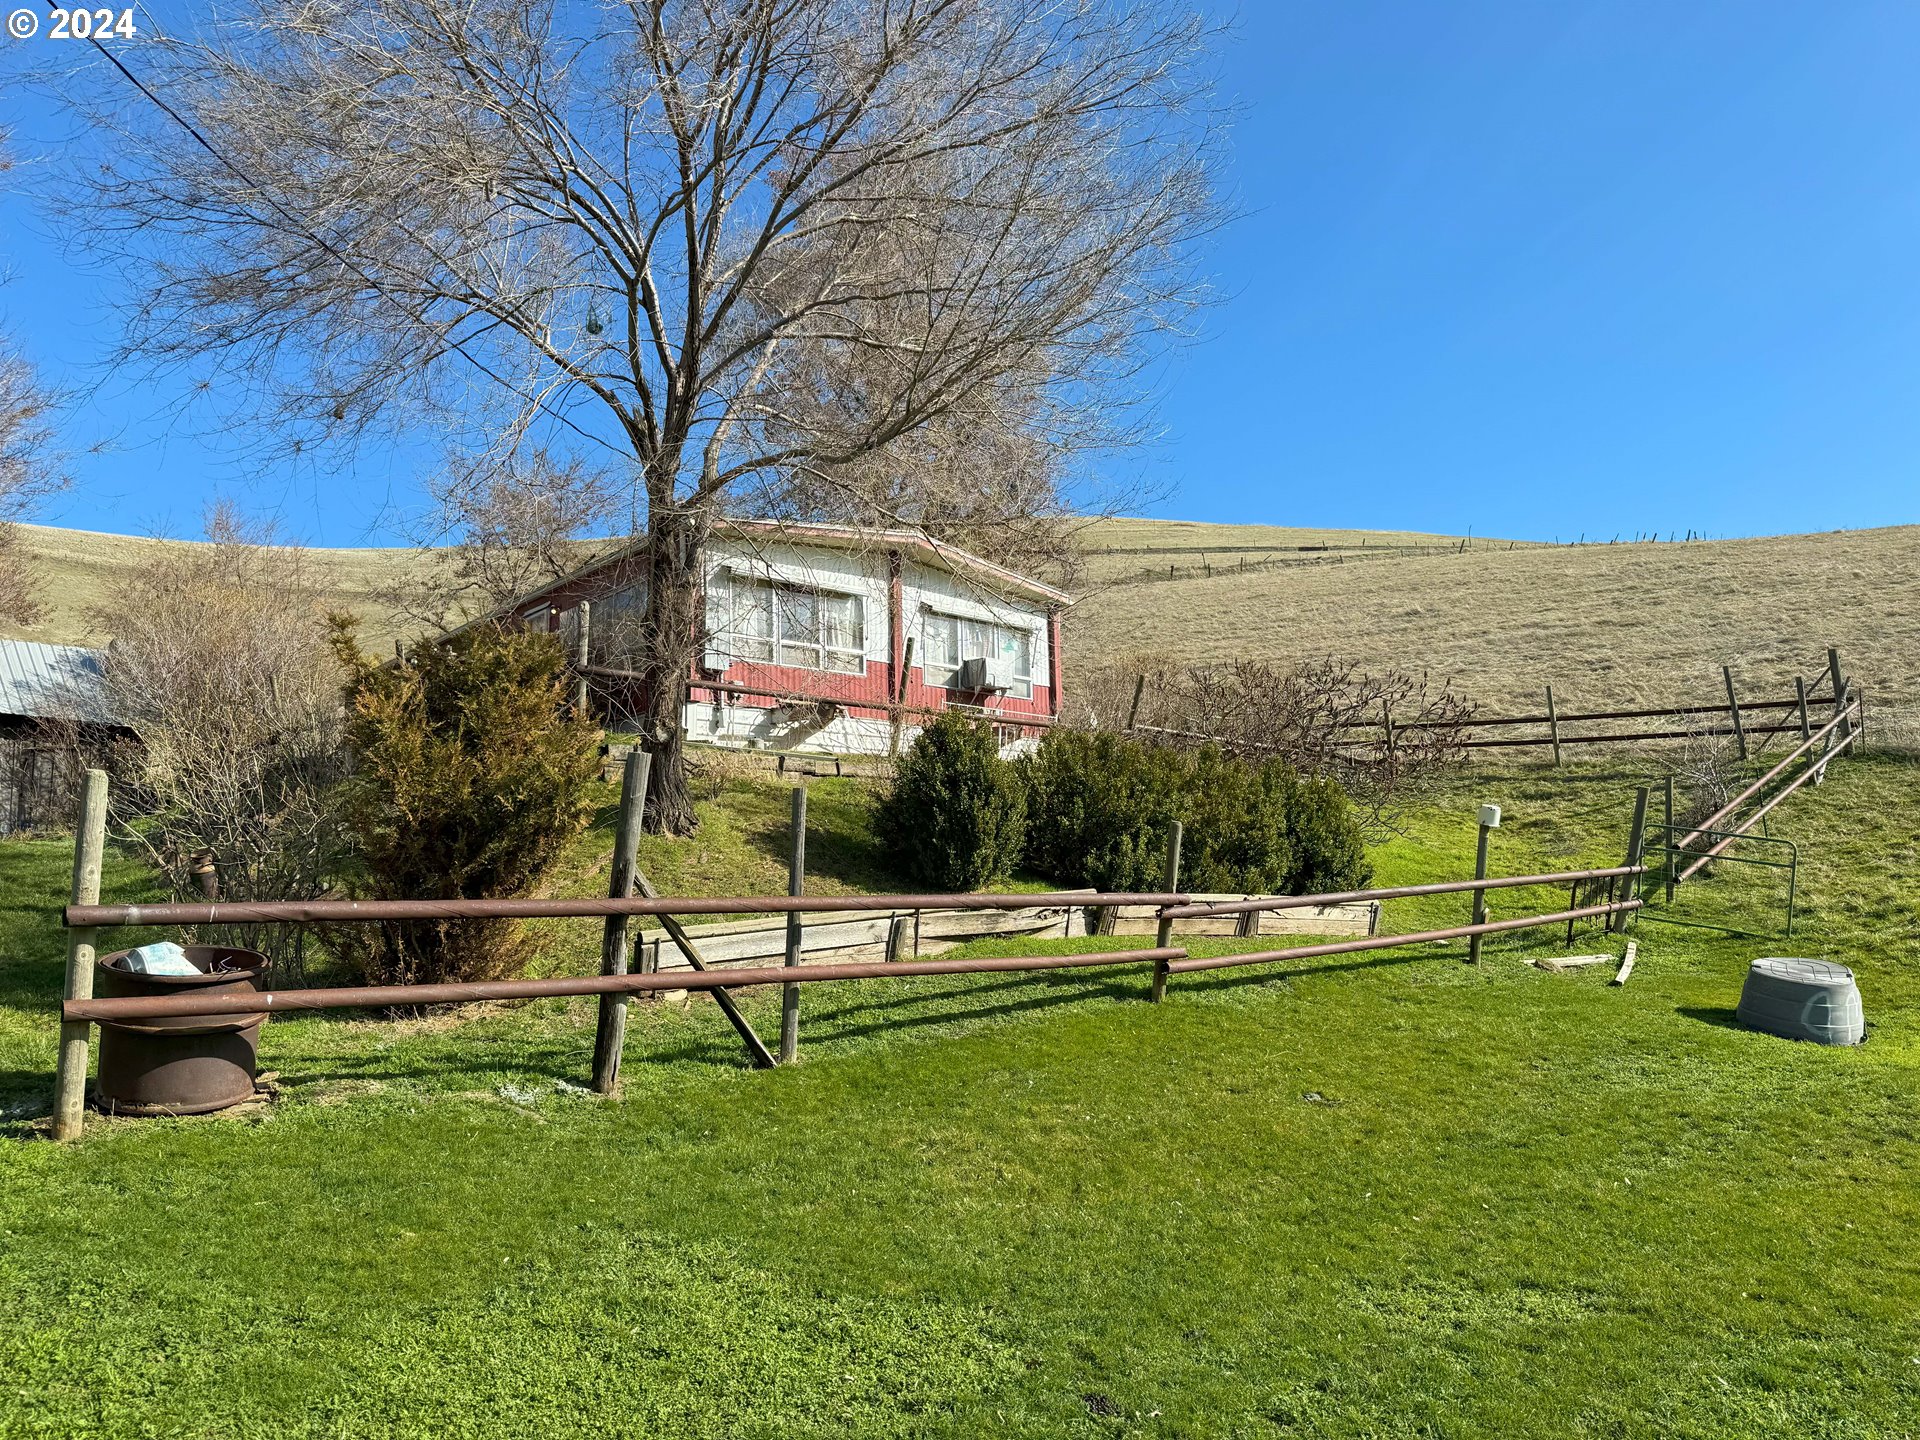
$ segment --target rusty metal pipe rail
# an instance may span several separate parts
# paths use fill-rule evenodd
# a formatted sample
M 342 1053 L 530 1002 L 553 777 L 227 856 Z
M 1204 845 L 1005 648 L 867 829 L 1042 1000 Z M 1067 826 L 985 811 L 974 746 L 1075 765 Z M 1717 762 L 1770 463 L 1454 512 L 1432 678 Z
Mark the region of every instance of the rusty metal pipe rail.
M 1611 732 L 1594 735 L 1561 735 L 1559 742 L 1561 746 L 1601 743 L 1633 743 L 1730 735 L 1737 733 L 1729 727 L 1649 732 Z M 1480 740 L 1465 740 L 1457 742 L 1461 748 L 1546 748 L 1554 743 L 1551 738 L 1497 738 Z M 1771 726 L 1746 726 L 1743 733 L 1751 736 L 1799 733 L 1798 724 Z M 1570 723 L 1567 717 L 1561 717 L 1561 724 Z
M 1286 897 L 1267 897 L 1240 901 L 1172 903 L 1161 914 L 1168 919 L 1195 918 L 1411 897 L 1552 884 L 1640 875 L 1647 871 L 1645 864 L 1614 867 L 1446 882 Z
M 1716 844 L 1696 857 L 1673 877 L 1676 884 L 1689 880 L 1708 864 L 1721 856 L 1741 839 L 1746 838 L 1754 825 L 1823 770 L 1828 761 L 1848 748 L 1858 737 L 1859 732 L 1855 731 L 1837 741 L 1831 750 L 1764 803 Z
M 1734 735 L 1731 727 L 1649 732 L 1612 732 L 1595 735 L 1561 735 L 1558 742 L 1562 746 L 1601 743 L 1637 743 Z M 1460 749 L 1503 748 L 1551 748 L 1555 743 L 1551 737 L 1464 739 L 1453 742 Z M 1744 733 L 1750 737 L 1799 733 L 1799 725 L 1793 724 L 1773 726 L 1745 726 Z M 1360 748 L 1375 742 L 1342 739 L 1332 742 L 1339 746 Z M 1560 717 L 1562 725 L 1569 723 L 1567 717 Z M 1404 727 L 1396 726 L 1396 734 Z
M 176 902 L 146 905 L 67 905 L 62 916 L 68 928 L 98 928 L 111 926 L 279 923 L 370 923 L 482 918 L 560 918 L 626 916 L 816 913 L 882 913 L 906 910 L 1016 910 L 1037 907 L 1159 906 L 1188 903 L 1188 894 L 1072 891 L 1023 894 L 934 894 L 871 896 L 811 896 L 464 899 L 330 900 L 190 903 Z
M 1168 973 L 1186 973 L 1382 949 L 1463 938 L 1506 931 L 1535 928 L 1640 909 L 1645 902 L 1633 899 L 1537 915 L 1400 935 L 1372 937 L 1341 942 L 1241 954 L 1180 959 L 1169 962 Z
M 576 977 L 510 981 L 303 989 L 204 996 L 155 996 L 64 1001 L 62 1019 L 72 1022 L 128 1021 L 164 1017 L 245 1014 L 470 1003 L 479 1001 L 732 988 L 750 985 L 811 983 L 885 977 L 1035 971 L 1168 962 L 1187 956 L 1183 947 L 1155 947 L 1135 950 L 1094 952 L 1063 956 L 981 957 L 913 961 L 845 962 L 802 966 Z
M 1545 714 L 1475 718 L 1459 722 L 1457 728 L 1477 728 L 1558 723 L 1562 724 L 1633 719 L 1728 715 L 1729 705 L 1721 703 L 1550 715 Z M 1795 710 L 1800 702 L 1796 699 L 1740 701 L 1742 711 Z M 1396 731 L 1436 728 L 1456 728 L 1455 722 L 1427 720 L 1411 720 L 1395 724 Z M 1380 722 L 1371 718 L 1341 721 L 1336 728 L 1380 728 Z
M 1854 699 L 1767 772 L 1676 842 L 1673 848 L 1684 849 L 1713 829 L 1787 770 L 1793 763 L 1811 750 L 1830 734 L 1844 721 L 1858 713 L 1859 701 Z

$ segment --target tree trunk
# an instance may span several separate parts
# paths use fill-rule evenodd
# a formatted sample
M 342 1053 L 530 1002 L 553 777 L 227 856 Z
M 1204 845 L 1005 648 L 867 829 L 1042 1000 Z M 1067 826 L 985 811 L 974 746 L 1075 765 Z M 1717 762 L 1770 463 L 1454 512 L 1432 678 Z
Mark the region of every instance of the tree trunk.
M 693 655 L 701 620 L 701 557 L 710 524 L 705 514 L 658 514 L 649 528 L 648 606 L 643 649 L 643 710 L 640 718 L 642 746 L 652 755 L 652 780 L 646 812 L 646 827 L 657 833 L 688 835 L 696 828 L 684 751 L 683 722 Z

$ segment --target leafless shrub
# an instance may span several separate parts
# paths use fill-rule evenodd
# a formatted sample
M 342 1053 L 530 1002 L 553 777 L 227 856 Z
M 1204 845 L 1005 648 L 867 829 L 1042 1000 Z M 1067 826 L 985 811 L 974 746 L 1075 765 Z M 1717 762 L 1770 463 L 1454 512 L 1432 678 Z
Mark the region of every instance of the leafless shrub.
M 1740 784 L 1739 762 L 1733 743 L 1726 735 L 1695 727 L 1679 745 L 1666 751 L 1666 764 L 1674 785 L 1676 833 L 1665 838 L 1674 845 L 1722 808 L 1735 795 Z M 1710 848 L 1715 841 L 1705 837 L 1685 847 L 1683 853 L 1695 853 Z
M 0 619 L 29 624 L 40 616 L 34 578 L 21 556 L 14 524 L 36 504 L 63 487 L 66 481 L 57 456 L 52 418 L 58 398 L 41 381 L 27 360 L 0 336 Z M 6 133 L 0 130 L 0 179 L 10 170 Z
M 761 777 L 768 767 L 764 759 L 747 751 L 708 747 L 703 747 L 690 756 L 690 780 L 695 799 L 712 800 L 719 798 L 731 784 Z
M 103 666 L 107 707 L 138 736 L 115 756 L 114 819 L 119 836 L 149 856 L 176 895 L 202 894 L 207 860 L 223 899 L 309 898 L 323 893 L 345 838 L 332 796 L 343 769 L 340 734 L 342 672 L 327 643 L 320 587 L 298 548 L 263 545 L 268 536 L 249 532 L 229 508 L 217 507 L 208 518 L 209 544 L 171 548 L 128 577 L 94 618 L 114 637 Z M 267 941 L 277 962 L 290 957 L 296 937 L 282 934 Z M 231 943 L 258 945 L 260 932 L 251 930 Z
M 1475 713 L 1471 702 L 1445 686 L 1435 689 L 1422 677 L 1395 670 L 1373 671 L 1330 658 L 1290 665 L 1244 660 L 1209 666 L 1137 663 L 1104 670 L 1078 687 L 1073 713 L 1080 723 L 1116 729 L 1131 727 L 1144 738 L 1170 744 L 1216 743 L 1226 750 L 1252 757 L 1282 759 L 1302 774 L 1338 779 L 1374 828 L 1392 826 L 1397 808 L 1426 782 L 1461 762 L 1466 726 Z
M 585 537 L 607 533 L 610 517 L 623 510 L 623 494 L 602 469 L 537 448 L 524 455 L 454 455 L 425 482 L 434 507 L 417 531 L 422 563 L 401 582 L 382 592 L 380 598 L 399 612 L 433 628 L 447 628 L 492 611 L 582 566 L 595 548 Z
M 1669 765 L 1674 780 L 1677 799 L 1675 822 L 1690 829 L 1695 827 L 1725 805 L 1736 792 L 1738 762 L 1732 743 L 1723 735 L 1695 729 L 1671 754 Z

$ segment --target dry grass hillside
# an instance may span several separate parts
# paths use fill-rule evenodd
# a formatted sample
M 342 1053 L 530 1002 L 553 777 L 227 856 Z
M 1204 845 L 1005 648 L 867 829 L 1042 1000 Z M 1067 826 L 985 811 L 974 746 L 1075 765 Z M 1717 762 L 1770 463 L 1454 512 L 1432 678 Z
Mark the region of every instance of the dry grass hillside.
M 1082 557 L 1080 583 L 1082 590 L 1119 583 L 1201 577 L 1226 571 L 1237 574 L 1338 564 L 1385 557 L 1452 552 L 1463 546 L 1463 537 L 1418 532 L 1304 528 L 1133 518 L 1096 521 L 1077 535 Z M 1483 540 L 1471 543 L 1505 546 L 1528 543 Z
M 1731 663 L 1744 694 L 1777 694 L 1837 643 L 1880 718 L 1920 727 L 1920 526 L 1759 539 L 1565 547 L 1421 534 L 1122 519 L 1097 523 L 1084 531 L 1085 573 L 1067 629 L 1069 674 L 1144 657 L 1292 659 L 1328 655 L 1417 670 L 1448 680 L 1495 712 L 1537 708 L 1545 685 L 1552 682 L 1563 709 L 1715 699 L 1722 693 L 1719 666 Z M 103 641 L 93 616 L 120 576 L 162 548 L 184 543 L 24 525 L 21 543 L 40 573 L 47 614 L 33 627 L 6 633 L 53 641 Z M 424 561 L 415 551 L 370 548 L 308 551 L 330 586 L 329 601 L 362 617 L 372 641 L 383 641 L 396 627 L 379 595 Z
M 1330 655 L 1427 672 L 1435 681 L 1446 679 L 1496 713 L 1537 708 L 1550 682 L 1563 709 L 1717 699 L 1723 692 L 1719 666 L 1730 663 L 1744 693 L 1790 695 L 1792 675 L 1812 672 L 1828 644 L 1838 645 L 1880 717 L 1920 719 L 1920 526 L 1757 539 L 1558 547 L 1479 541 L 1434 552 L 1324 557 L 1285 568 L 1239 572 L 1227 547 L 1235 527 L 1210 527 L 1201 544 L 1219 543 L 1212 576 L 1183 570 L 1178 578 L 1099 580 L 1122 569 L 1118 554 L 1092 556 L 1087 592 L 1069 616 L 1069 671 L 1138 656 L 1296 659 Z M 1117 521 L 1091 531 L 1090 542 L 1126 554 L 1143 535 L 1165 534 L 1164 522 Z M 1280 544 L 1289 532 L 1317 539 L 1326 533 L 1263 530 L 1261 543 Z M 1394 542 L 1419 543 L 1436 537 L 1394 537 Z
M 0 635 L 56 643 L 103 643 L 106 639 L 96 613 L 108 603 L 117 581 L 167 550 L 202 542 L 140 538 L 82 530 L 24 525 L 19 527 L 20 549 L 36 576 L 38 597 L 45 612 L 33 626 L 0 624 Z M 396 632 L 390 608 L 377 597 L 405 579 L 410 569 L 422 563 L 417 552 L 403 549 L 311 549 L 305 554 L 325 583 L 325 603 L 360 617 L 369 641 L 384 642 Z

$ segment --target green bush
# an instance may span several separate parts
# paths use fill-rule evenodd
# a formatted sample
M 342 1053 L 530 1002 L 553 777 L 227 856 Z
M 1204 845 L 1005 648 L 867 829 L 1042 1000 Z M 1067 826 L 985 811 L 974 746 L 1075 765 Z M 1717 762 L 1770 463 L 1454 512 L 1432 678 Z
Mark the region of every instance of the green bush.
M 949 710 L 925 727 L 898 762 L 894 783 L 878 808 L 875 827 L 882 842 L 917 881 L 942 891 L 971 891 L 1009 874 L 1021 856 L 1026 828 L 1026 799 L 1012 767 L 1001 758 L 990 726 Z
M 343 812 L 358 844 L 353 889 L 387 898 L 502 898 L 529 895 L 591 818 L 600 733 L 568 704 L 566 657 L 558 640 L 547 634 L 480 625 L 447 639 L 417 644 L 401 664 L 383 664 L 359 651 L 350 622 L 335 621 L 334 645 L 347 671 L 345 737 L 354 768 L 344 787 Z M 335 941 L 371 982 L 420 983 L 492 979 L 521 973 L 534 948 L 518 921 L 487 919 L 347 928 Z
M 1344 790 L 1329 778 L 1295 778 L 1290 784 L 1287 806 L 1287 831 L 1293 858 L 1285 893 L 1308 894 L 1363 888 L 1372 881 L 1372 866 L 1366 856 L 1363 837 Z
M 1181 887 L 1188 890 L 1287 893 L 1294 871 L 1294 853 L 1289 824 L 1289 800 L 1295 778 L 1289 769 L 1279 764 L 1253 766 L 1209 746 L 1180 755 L 1186 769 L 1182 777 L 1180 817 L 1184 824 Z
M 1155 891 L 1163 887 L 1166 832 L 1176 818 L 1184 825 L 1181 888 L 1191 891 L 1238 891 L 1288 894 L 1363 886 L 1371 876 L 1361 833 L 1342 789 L 1331 780 L 1303 780 L 1281 762 L 1253 764 L 1208 745 L 1185 751 L 1149 746 L 1113 732 L 1057 731 L 1018 764 L 1029 806 L 1025 864 L 1059 884 L 1117 891 Z
M 1027 867 L 1061 884 L 1110 891 L 1148 891 L 1160 888 L 1167 826 L 1181 816 L 1179 757 L 1170 751 L 1150 749 L 1110 732 L 1061 731 L 1052 732 L 1035 751 L 1016 762 L 1026 793 L 1029 820 L 1025 856 Z

